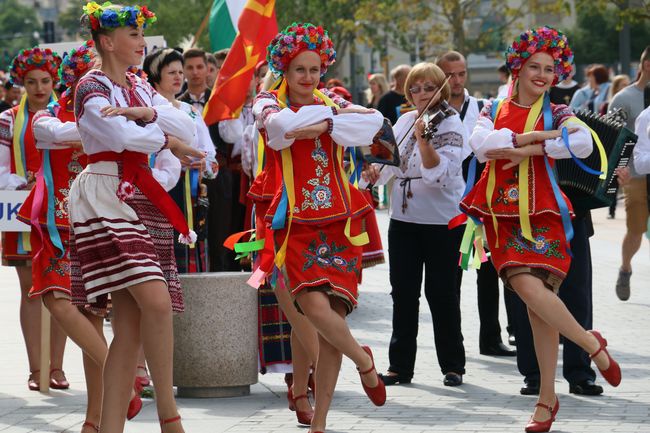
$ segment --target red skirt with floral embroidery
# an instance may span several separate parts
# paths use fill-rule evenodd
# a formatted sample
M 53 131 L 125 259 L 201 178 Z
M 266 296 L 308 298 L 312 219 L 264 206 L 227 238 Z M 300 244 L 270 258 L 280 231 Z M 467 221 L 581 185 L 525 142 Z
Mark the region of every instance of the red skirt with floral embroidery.
M 332 296 L 338 297 L 345 303 L 349 313 L 356 307 L 358 295 L 358 279 L 361 269 L 362 247 L 352 245 L 345 235 L 344 231 L 346 220 L 342 220 L 321 226 L 315 225 L 293 224 L 289 236 L 285 263 L 282 268 L 286 286 L 294 297 L 304 290 L 321 290 Z M 273 231 L 276 250 L 280 248 L 285 239 L 286 229 Z M 362 218 L 352 219 L 351 232 L 353 236 L 360 233 Z
M 491 218 L 484 218 L 484 226 L 489 248 L 491 253 L 491 260 L 500 275 L 507 267 L 518 267 L 522 266 L 545 269 L 562 278 L 566 276 L 572 259 L 568 254 L 565 234 L 560 217 L 554 214 L 545 213 L 540 215 L 534 215 L 530 217 L 533 238 L 538 242 L 533 243 L 523 237 L 520 224 L 518 218 L 499 218 L 497 227 L 498 231 L 498 246 L 493 222 Z

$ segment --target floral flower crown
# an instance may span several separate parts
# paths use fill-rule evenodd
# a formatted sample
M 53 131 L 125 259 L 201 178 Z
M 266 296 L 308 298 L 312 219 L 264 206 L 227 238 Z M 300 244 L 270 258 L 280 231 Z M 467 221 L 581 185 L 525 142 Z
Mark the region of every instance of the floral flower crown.
M 270 68 L 276 76 L 283 75 L 292 59 L 302 52 L 307 50 L 316 52 L 320 56 L 321 62 L 321 75 L 325 74 L 329 66 L 335 61 L 336 55 L 333 44 L 326 31 L 320 26 L 316 26 L 310 23 L 293 23 L 283 31 L 277 34 L 270 44 L 267 49 L 267 60 Z
M 96 54 L 94 48 L 94 42 L 91 40 L 87 40 L 84 44 L 77 48 L 72 50 L 64 56 L 58 72 L 61 87 L 64 86 L 69 90 L 74 82 L 79 78 L 93 66 L 96 58 Z
M 147 6 L 127 6 L 121 7 L 114 5 L 111 2 L 107 1 L 100 5 L 95 2 L 89 2 L 83 8 L 84 13 L 89 17 L 91 30 L 95 31 L 101 28 L 115 29 L 114 28 L 130 26 L 146 28 L 150 24 L 154 23 L 157 19 L 154 13 L 148 10 Z
M 61 62 L 61 58 L 49 48 L 42 49 L 38 47 L 33 47 L 35 48 L 22 50 L 13 60 L 10 69 L 11 82 L 22 87 L 25 76 L 28 72 L 39 69 L 49 73 L 53 79 L 57 78 L 58 69 Z
M 545 52 L 552 56 L 554 60 L 556 78 L 554 84 L 568 77 L 573 67 L 573 52 L 569 46 L 567 38 L 562 32 L 547 26 L 528 30 L 522 33 L 505 52 L 506 63 L 515 78 L 524 63 L 534 54 L 540 52 Z

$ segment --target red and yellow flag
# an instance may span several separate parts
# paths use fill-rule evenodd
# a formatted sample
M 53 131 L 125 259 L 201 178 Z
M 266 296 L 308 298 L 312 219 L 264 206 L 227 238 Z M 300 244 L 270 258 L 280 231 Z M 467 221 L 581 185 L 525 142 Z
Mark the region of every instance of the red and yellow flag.
M 220 71 L 209 100 L 205 106 L 203 116 L 207 125 L 213 124 L 221 120 L 230 119 L 238 117 L 244 104 L 254 73 L 256 64 L 266 58 L 266 48 L 278 31 L 275 9 L 275 0 L 248 0 L 238 20 L 238 33 Z

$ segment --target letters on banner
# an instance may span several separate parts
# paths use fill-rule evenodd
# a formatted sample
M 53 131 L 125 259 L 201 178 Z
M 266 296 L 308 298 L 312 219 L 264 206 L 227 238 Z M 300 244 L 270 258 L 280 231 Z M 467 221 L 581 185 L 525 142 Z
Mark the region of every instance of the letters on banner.
M 17 219 L 18 212 L 22 204 L 29 194 L 29 190 L 23 191 L 16 191 L 0 190 L 0 232 L 28 232 L 31 230 L 30 226 L 21 222 Z

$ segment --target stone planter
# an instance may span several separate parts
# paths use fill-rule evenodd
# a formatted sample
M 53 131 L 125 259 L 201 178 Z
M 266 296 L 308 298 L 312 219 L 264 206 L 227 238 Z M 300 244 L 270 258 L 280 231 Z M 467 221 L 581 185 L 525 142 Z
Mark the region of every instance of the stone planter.
M 250 394 L 250 385 L 257 383 L 258 365 L 258 348 L 257 291 L 246 284 L 249 273 L 222 272 L 218 273 L 189 274 L 180 276 L 185 298 L 185 312 L 174 317 L 174 359 L 173 382 L 177 389 L 177 397 L 204 398 L 244 396 Z

